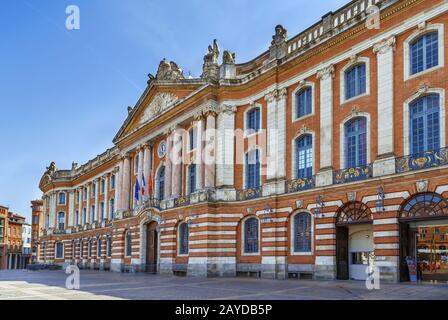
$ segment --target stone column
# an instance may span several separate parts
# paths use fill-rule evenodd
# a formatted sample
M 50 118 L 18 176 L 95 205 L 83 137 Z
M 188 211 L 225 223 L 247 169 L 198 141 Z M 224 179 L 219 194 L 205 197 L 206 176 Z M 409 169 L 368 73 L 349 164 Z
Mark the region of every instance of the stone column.
M 138 161 L 137 178 L 141 189 L 142 187 L 143 167 L 144 159 L 144 146 L 140 146 L 138 149 Z M 140 192 L 139 199 L 137 204 L 134 204 L 134 207 L 141 204 L 143 199 L 142 200 L 141 194 L 141 190 Z M 135 198 L 134 201 L 136 201 Z
M 96 221 L 100 221 L 99 216 L 100 216 L 99 209 L 99 202 L 100 184 L 101 184 L 100 181 L 102 181 L 98 178 L 94 181 L 95 187 L 95 209 L 94 216 Z
M 69 199 L 68 220 L 67 218 L 68 223 L 68 227 L 70 227 L 74 226 L 75 222 L 75 201 L 74 196 L 75 198 L 74 190 L 70 190 L 69 192 L 68 190 Z
M 52 192 L 51 195 L 51 203 L 50 220 L 50 227 L 52 228 L 56 228 L 56 218 L 57 220 L 56 213 L 56 208 L 57 196 L 55 192 Z
M 79 189 L 78 187 L 79 195 L 78 212 L 78 214 L 79 224 L 82 225 L 86 222 L 83 221 L 82 207 L 83 199 L 83 189 L 81 186 Z
M 215 189 L 215 177 L 216 155 L 216 109 L 209 109 L 205 111 L 206 123 L 206 128 L 204 140 L 205 141 L 204 164 L 204 181 L 205 189 Z
M 378 88 L 378 156 L 373 166 L 373 176 L 381 176 L 395 173 L 394 138 L 393 130 L 394 118 L 394 52 L 396 40 L 395 36 L 391 36 L 374 45 L 373 52 L 377 54 L 377 60 L 378 70 L 377 74 Z
M 197 174 L 196 175 L 196 190 L 201 191 L 204 189 L 203 178 L 204 177 L 203 172 L 204 167 L 203 162 L 202 156 L 203 152 L 203 144 L 205 132 L 205 127 L 204 118 L 202 113 L 195 115 L 194 127 L 195 125 L 197 136 L 196 142 L 195 161 Z
M 234 144 L 235 136 L 235 120 L 236 106 L 222 105 L 217 120 L 217 127 L 216 160 L 216 186 L 220 189 L 217 193 L 217 200 L 234 200 L 236 197 L 236 193 L 234 189 L 234 166 L 235 142 Z
M 119 163 L 118 169 L 116 169 L 115 178 L 115 207 L 116 212 L 118 212 L 122 210 L 122 201 L 121 197 L 122 193 L 122 177 L 124 165 L 124 162 L 122 158 Z M 115 213 L 110 213 L 113 214 Z
M 144 150 L 143 155 L 144 153 L 143 167 L 142 174 L 144 177 L 146 186 L 145 189 L 144 201 L 149 198 L 148 189 L 149 178 L 150 172 L 151 162 L 151 153 L 150 148 L 151 150 L 151 145 L 147 142 L 144 146 Z
M 318 71 L 317 76 L 320 81 L 320 169 L 316 176 L 316 186 L 322 186 L 331 185 L 333 182 L 333 169 L 332 165 L 333 151 L 333 136 L 332 132 L 333 126 L 332 127 L 333 117 L 333 88 L 334 66 L 330 65 Z
M 109 198 L 108 200 L 109 192 L 109 185 L 110 173 L 108 173 L 103 177 L 105 182 L 104 185 L 104 219 L 110 220 L 109 213 Z
M 130 169 L 131 171 L 130 162 L 130 155 L 126 154 L 124 159 L 123 170 L 122 179 L 123 177 L 122 188 L 122 210 L 126 211 L 130 210 L 130 196 L 131 182 Z
M 172 130 L 170 129 L 167 134 L 166 142 L 166 146 L 167 150 L 166 149 L 165 164 L 165 192 L 164 196 L 165 200 L 169 199 L 171 198 L 172 190 L 172 165 L 171 161 L 172 155 Z
M 183 146 L 182 139 L 182 131 L 180 128 L 176 128 L 173 134 L 173 145 L 172 152 L 173 156 L 172 161 L 173 161 L 172 166 L 172 197 L 175 198 L 181 196 L 182 192 L 182 150 Z
M 88 183 L 86 186 L 87 191 L 86 208 L 86 219 L 85 223 L 88 223 L 90 224 L 94 221 L 91 221 L 91 210 L 90 206 L 91 190 L 91 183 Z

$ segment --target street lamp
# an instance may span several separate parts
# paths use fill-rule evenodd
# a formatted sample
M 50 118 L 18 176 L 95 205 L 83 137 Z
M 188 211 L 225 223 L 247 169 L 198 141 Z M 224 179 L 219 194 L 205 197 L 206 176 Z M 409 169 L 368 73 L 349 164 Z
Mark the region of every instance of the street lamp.
M 382 186 L 379 186 L 377 190 L 378 195 L 378 199 L 376 203 L 377 212 L 383 212 L 385 211 L 384 202 L 385 198 L 385 194 L 384 190 Z
M 322 196 L 320 194 L 316 199 L 317 206 L 316 207 L 314 211 L 315 211 L 315 218 L 319 218 L 324 216 L 324 213 L 323 215 L 322 211 L 325 206 L 325 203 Z

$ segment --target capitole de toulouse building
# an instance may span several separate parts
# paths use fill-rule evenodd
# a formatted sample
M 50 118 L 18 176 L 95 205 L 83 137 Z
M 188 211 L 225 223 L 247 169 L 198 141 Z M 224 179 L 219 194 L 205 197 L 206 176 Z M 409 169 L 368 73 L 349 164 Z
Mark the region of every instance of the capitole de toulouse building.
M 396 282 L 409 280 L 406 256 L 419 263 L 423 280 L 447 280 L 448 167 L 446 112 L 448 20 L 448 2 L 440 0 L 356 0 L 325 16 L 310 28 L 291 38 L 282 26 L 276 27 L 270 48 L 252 61 L 236 65 L 234 53 L 224 50 L 222 60 L 217 42 L 213 42 L 204 58 L 203 73 L 200 78 L 185 78 L 177 63 L 162 60 L 156 76 L 149 75 L 148 86 L 134 107 L 128 107 L 128 115 L 113 141 L 114 147 L 83 165 L 60 171 L 53 162 L 42 177 L 44 229 L 39 242 L 40 262 L 61 264 L 76 263 L 81 267 L 119 272 L 145 272 L 194 276 L 257 276 L 265 278 L 366 279 L 366 267 L 378 267 L 382 281 Z M 372 22 L 367 10 L 373 4 L 379 20 Z M 380 29 L 373 28 L 371 24 L 380 22 Z M 146 196 L 152 184 L 152 197 Z

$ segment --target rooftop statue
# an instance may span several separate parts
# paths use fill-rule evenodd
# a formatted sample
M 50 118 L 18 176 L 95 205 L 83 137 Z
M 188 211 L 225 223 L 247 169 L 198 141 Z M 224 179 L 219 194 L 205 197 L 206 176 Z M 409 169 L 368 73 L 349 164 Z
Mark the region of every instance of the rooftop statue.
M 178 66 L 175 62 L 166 60 L 167 59 L 164 59 L 160 62 L 156 77 L 156 79 L 161 80 L 180 80 L 185 79 L 182 69 L 178 67 Z

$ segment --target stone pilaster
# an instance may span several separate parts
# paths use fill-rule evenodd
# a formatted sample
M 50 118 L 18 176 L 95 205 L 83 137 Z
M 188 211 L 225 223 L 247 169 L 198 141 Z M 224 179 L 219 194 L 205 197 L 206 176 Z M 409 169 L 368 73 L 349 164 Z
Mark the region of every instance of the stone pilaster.
M 165 161 L 165 192 L 164 197 L 166 200 L 171 198 L 172 190 L 172 161 L 171 163 L 172 155 L 172 130 L 169 130 L 167 134 L 166 143 L 167 148 L 166 152 Z
M 378 83 L 378 159 L 373 163 L 373 176 L 381 176 L 395 173 L 394 140 L 393 128 L 394 118 L 394 88 L 393 84 L 394 78 L 394 52 L 396 40 L 395 36 L 391 36 L 374 45 L 373 51 L 377 54 L 377 63 L 379 67 L 377 79 Z
M 204 115 L 200 114 L 195 117 L 194 125 L 196 129 L 197 135 L 196 141 L 195 160 L 196 168 L 197 172 L 196 177 L 196 190 L 203 190 L 204 185 L 203 182 L 203 176 L 204 168 L 202 156 L 203 152 L 203 140 L 205 132 L 205 125 L 203 116 Z
M 182 150 L 183 146 L 182 139 L 182 134 L 180 129 L 176 128 L 173 133 L 172 164 L 172 192 L 171 197 L 175 198 L 179 197 L 182 193 Z
M 122 210 L 126 211 L 130 210 L 130 204 L 131 182 L 131 175 L 130 156 L 131 155 L 127 154 L 124 159 L 123 169 L 123 173 L 122 178 L 123 176 L 122 189 Z
M 216 186 L 219 188 L 233 188 L 234 182 L 234 141 L 235 119 L 236 107 L 234 106 L 222 105 L 217 121 L 217 133 L 216 156 Z
M 216 158 L 216 110 L 209 109 L 204 112 L 206 119 L 205 143 L 204 162 L 204 183 L 205 189 L 211 189 L 215 188 Z
M 334 66 L 330 65 L 318 71 L 317 77 L 320 81 L 320 172 L 317 173 L 316 181 L 316 185 L 319 186 L 331 185 L 333 181 L 332 172 L 333 162 L 332 164 L 333 152 L 333 136 L 332 132 L 333 128 L 332 124 L 333 120 L 333 88 Z

